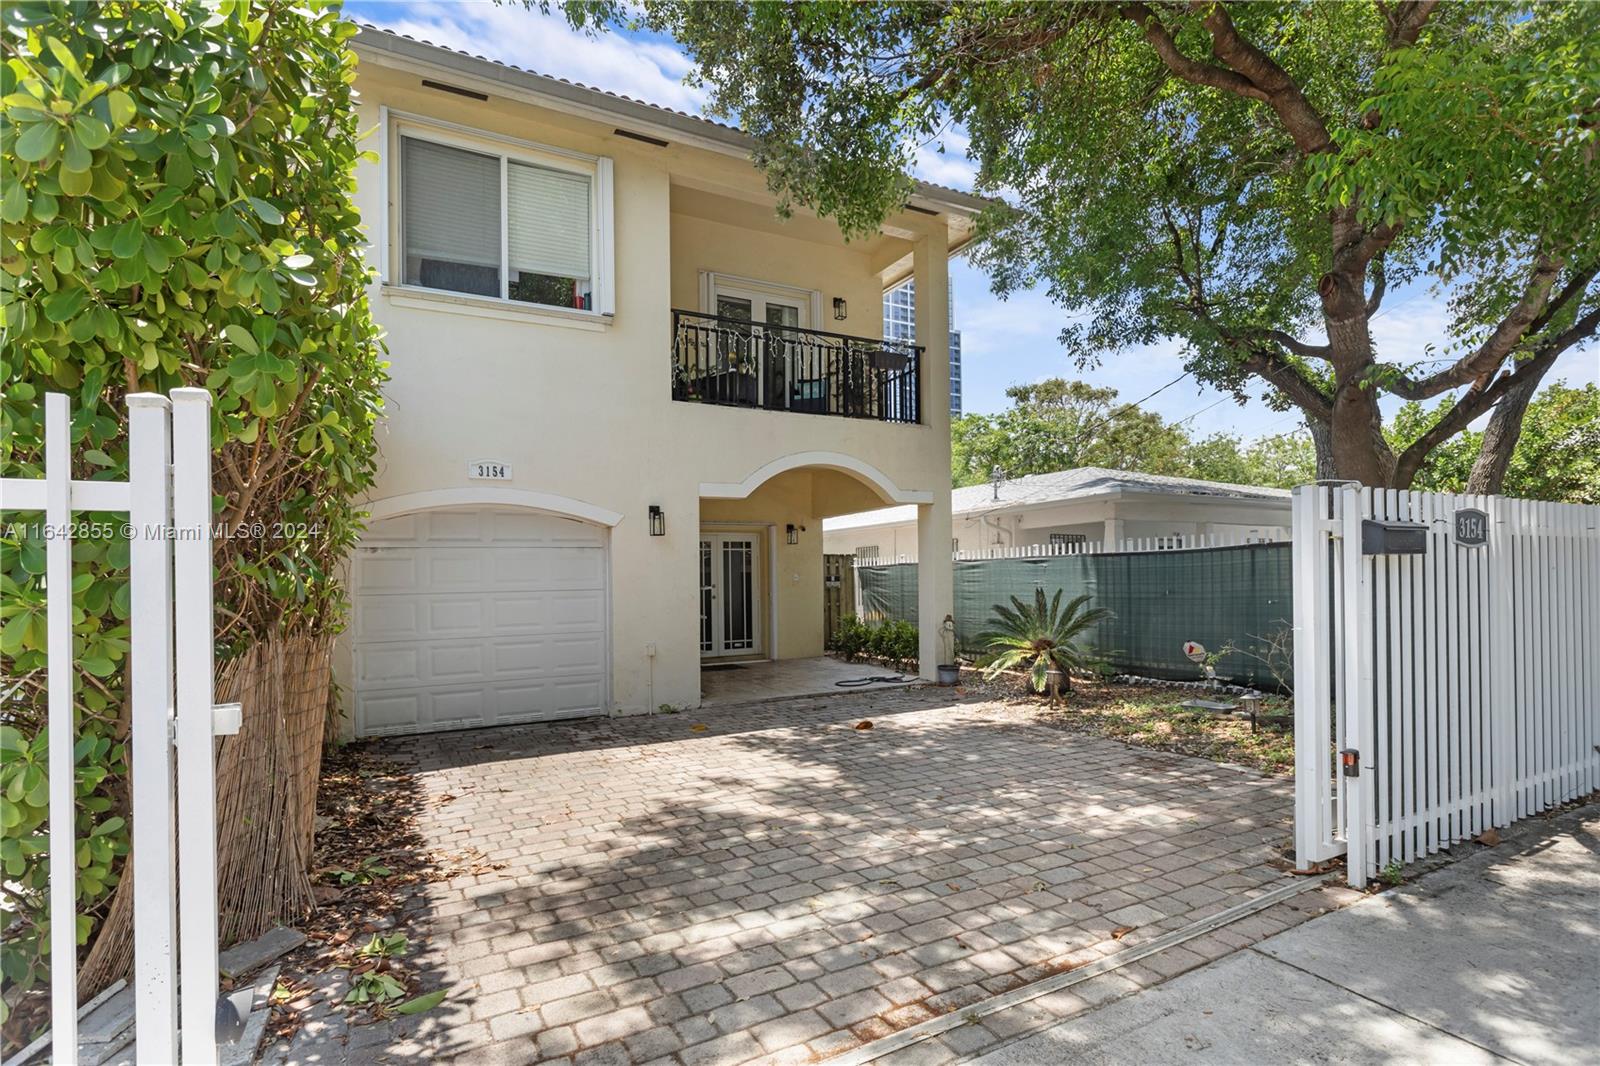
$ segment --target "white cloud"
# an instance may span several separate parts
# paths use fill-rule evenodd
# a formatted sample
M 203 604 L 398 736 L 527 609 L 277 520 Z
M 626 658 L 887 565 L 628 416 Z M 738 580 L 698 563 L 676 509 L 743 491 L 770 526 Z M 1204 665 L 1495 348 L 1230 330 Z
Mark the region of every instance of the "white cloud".
M 912 169 L 914 176 L 922 180 L 967 191 L 972 190 L 977 176 L 977 166 L 968 156 L 971 140 L 963 129 L 952 125 L 931 140 L 916 147 Z
M 692 64 L 670 43 L 632 38 L 610 31 L 591 36 L 572 28 L 557 9 L 548 14 L 511 5 L 424 0 L 416 3 L 348 3 L 346 13 L 354 19 L 432 43 L 679 110 L 697 114 L 703 110 L 705 94 L 682 83 Z

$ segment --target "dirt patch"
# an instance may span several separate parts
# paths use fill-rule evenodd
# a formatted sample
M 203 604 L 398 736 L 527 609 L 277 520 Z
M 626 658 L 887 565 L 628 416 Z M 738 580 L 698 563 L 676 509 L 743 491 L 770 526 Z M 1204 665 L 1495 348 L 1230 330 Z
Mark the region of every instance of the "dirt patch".
M 1249 720 L 1181 707 L 1183 701 L 1206 696 L 1198 691 L 1115 684 L 1074 679 L 1072 690 L 1054 705 L 1047 698 L 1020 693 L 1008 678 L 986 683 L 979 675 L 963 672 L 963 689 L 992 697 L 1004 713 L 1023 715 L 1036 724 L 1120 741 L 1138 746 L 1243 766 L 1282 777 L 1293 773 L 1294 756 L 1291 703 L 1275 696 L 1265 700 L 1255 729 Z
M 410 960 L 428 936 L 425 885 L 430 882 L 498 869 L 473 848 L 444 852 L 430 849 L 418 828 L 418 815 L 427 800 L 409 767 L 357 743 L 325 752 L 318 795 L 313 874 L 318 908 L 303 927 L 308 942 L 285 958 L 273 999 L 268 1035 L 272 1041 L 290 1037 L 308 1021 L 335 1012 L 347 1014 L 347 1022 L 358 1025 L 380 1020 L 410 1002 L 414 1010 L 439 988 L 438 975 Z

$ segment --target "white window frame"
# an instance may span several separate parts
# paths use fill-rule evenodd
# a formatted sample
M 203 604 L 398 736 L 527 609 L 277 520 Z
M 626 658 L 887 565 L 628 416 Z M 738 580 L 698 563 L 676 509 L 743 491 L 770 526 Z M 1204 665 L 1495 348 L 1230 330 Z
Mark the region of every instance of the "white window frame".
M 540 315 L 607 321 L 615 316 L 614 220 L 612 159 L 479 131 L 460 124 L 383 109 L 385 159 L 393 158 L 395 164 L 383 167 L 385 216 L 381 232 L 388 237 L 383 257 L 384 285 L 399 292 L 436 297 L 453 303 Z M 494 297 L 415 285 L 404 281 L 403 168 L 399 161 L 404 137 L 497 157 L 500 161 L 501 184 L 500 251 L 501 296 Z M 592 308 L 576 309 L 509 299 L 509 253 L 506 178 L 508 160 L 589 177 L 591 194 L 591 258 Z
M 782 302 L 801 305 L 806 311 L 806 322 L 800 328 L 816 330 L 822 319 L 822 294 L 820 290 L 813 290 L 757 279 L 710 271 L 702 270 L 698 272 L 701 311 L 709 316 L 717 313 L 719 295 L 745 297 L 752 292 L 764 298 L 770 297 Z
M 1051 532 L 1048 536 L 1049 543 L 1053 545 L 1074 545 L 1087 543 L 1087 535 L 1083 534 L 1055 532 Z

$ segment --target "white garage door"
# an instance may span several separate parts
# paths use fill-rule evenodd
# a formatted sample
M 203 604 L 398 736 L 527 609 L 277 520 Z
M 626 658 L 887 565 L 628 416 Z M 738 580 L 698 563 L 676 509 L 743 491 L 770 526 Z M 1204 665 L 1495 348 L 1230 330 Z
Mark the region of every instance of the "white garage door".
M 413 733 L 591 715 L 606 711 L 608 662 L 607 530 L 591 524 L 527 510 L 478 508 L 428 511 L 373 523 L 356 554 L 353 640 L 355 728 L 358 735 Z

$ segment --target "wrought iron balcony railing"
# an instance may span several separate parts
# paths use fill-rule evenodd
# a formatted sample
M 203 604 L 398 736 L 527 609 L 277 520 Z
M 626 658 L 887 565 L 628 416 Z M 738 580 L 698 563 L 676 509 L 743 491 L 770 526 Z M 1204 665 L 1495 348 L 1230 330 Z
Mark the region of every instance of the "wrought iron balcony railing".
M 672 397 L 676 400 L 907 423 L 920 422 L 920 346 L 792 327 L 770 325 L 684 310 L 673 310 Z

